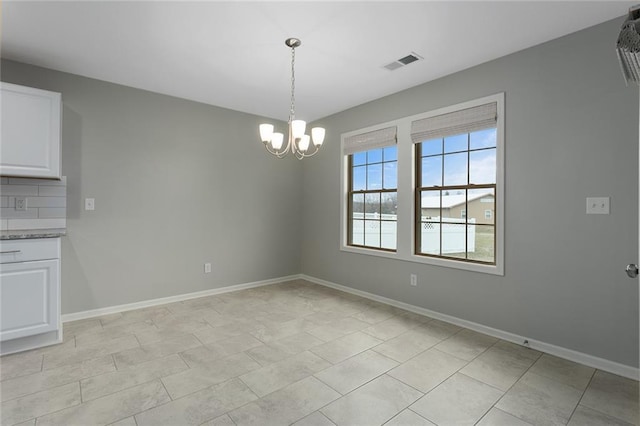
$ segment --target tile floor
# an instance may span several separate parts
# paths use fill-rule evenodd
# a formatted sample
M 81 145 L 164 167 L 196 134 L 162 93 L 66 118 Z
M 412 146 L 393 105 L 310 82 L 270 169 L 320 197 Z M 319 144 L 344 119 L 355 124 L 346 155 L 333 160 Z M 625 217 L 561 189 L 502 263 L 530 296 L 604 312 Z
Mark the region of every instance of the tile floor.
M 389 306 L 303 281 L 295 281 L 64 324 L 64 344 L 0 358 L 0 424 L 5 425 L 216 425 L 413 425 L 639 425 L 638 382 L 630 380 Z

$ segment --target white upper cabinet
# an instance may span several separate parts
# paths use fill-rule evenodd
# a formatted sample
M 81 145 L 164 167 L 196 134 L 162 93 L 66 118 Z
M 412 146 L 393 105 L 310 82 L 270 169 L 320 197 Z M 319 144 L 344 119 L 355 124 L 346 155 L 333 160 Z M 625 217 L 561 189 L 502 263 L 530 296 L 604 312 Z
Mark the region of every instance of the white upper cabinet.
M 7 176 L 61 179 L 60 141 L 61 127 L 61 94 L 43 90 L 2 82 L 0 86 L 1 111 L 0 175 Z

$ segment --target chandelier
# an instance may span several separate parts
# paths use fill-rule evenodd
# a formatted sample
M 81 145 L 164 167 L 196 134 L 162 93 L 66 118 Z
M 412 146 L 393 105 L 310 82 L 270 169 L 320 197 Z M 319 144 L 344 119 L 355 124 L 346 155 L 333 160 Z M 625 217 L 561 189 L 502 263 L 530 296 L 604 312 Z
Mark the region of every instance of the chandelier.
M 284 43 L 291 48 L 291 103 L 288 124 L 288 134 L 286 144 L 284 146 L 284 133 L 274 132 L 274 126 L 271 124 L 260 124 L 259 129 L 261 139 L 267 151 L 279 158 L 284 158 L 290 150 L 297 159 L 310 157 L 316 154 L 323 143 L 325 135 L 325 129 L 320 127 L 315 127 L 311 129 L 311 136 L 305 134 L 306 128 L 306 122 L 303 120 L 295 120 L 295 49 L 301 45 L 301 41 L 296 38 L 288 38 Z

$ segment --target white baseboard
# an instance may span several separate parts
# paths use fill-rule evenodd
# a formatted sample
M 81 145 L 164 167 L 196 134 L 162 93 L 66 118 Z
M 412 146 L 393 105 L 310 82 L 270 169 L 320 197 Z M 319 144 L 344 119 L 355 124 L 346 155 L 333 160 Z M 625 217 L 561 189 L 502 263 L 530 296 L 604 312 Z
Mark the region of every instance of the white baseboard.
M 274 284 L 300 279 L 301 274 L 287 276 L 259 281 L 228 286 L 196 292 L 167 297 L 148 300 L 126 304 L 90 310 L 62 315 L 62 323 L 67 322 L 91 318 L 138 309 L 155 306 L 203 297 L 231 292 L 264 286 Z
M 640 379 L 640 369 L 583 353 L 548 343 L 535 340 L 508 332 L 420 307 L 360 290 L 355 289 L 314 277 L 303 274 L 299 278 L 321 285 L 342 291 L 406 310 L 450 323 L 514 343 L 522 345 L 526 339 L 530 348 L 559 357 L 628 378 L 636 380 Z

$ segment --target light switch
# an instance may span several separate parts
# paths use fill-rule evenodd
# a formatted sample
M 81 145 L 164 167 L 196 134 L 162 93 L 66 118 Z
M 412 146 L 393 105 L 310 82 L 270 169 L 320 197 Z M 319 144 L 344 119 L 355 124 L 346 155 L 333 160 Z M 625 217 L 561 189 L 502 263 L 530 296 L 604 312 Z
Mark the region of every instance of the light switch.
M 586 202 L 586 214 L 602 214 L 606 215 L 610 214 L 610 197 L 587 197 Z
M 91 211 L 95 210 L 95 199 L 93 198 L 85 198 L 85 210 L 87 211 Z

